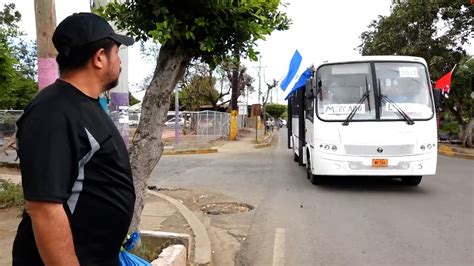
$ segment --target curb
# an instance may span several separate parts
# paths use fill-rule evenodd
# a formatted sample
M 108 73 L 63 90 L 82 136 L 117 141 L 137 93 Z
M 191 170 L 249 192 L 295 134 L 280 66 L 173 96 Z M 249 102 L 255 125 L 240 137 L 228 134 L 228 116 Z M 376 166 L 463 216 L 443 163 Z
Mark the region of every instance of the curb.
M 217 153 L 218 151 L 218 149 L 214 148 L 209 148 L 211 149 L 206 149 L 188 150 L 164 150 L 162 154 L 163 155 L 183 155 L 198 154 L 202 154 Z
M 271 146 L 273 139 L 275 135 L 272 131 L 269 135 L 264 138 L 263 142 L 258 144 L 254 144 L 254 148 L 256 149 L 260 149 L 266 147 Z
M 460 158 L 474 160 L 474 154 L 470 154 L 458 152 L 456 149 L 443 144 L 438 144 L 438 154 L 440 154 L 446 156 Z
M 20 168 L 20 164 L 18 163 L 1 162 L 0 162 L 0 167 L 13 168 L 21 169 Z
M 190 210 L 182 203 L 175 199 L 160 193 L 154 191 L 148 190 L 148 193 L 166 200 L 175 206 L 187 221 L 193 231 L 195 247 L 194 251 L 194 263 L 198 265 L 211 265 L 211 245 L 209 237 L 207 231 L 202 223 L 191 210 Z

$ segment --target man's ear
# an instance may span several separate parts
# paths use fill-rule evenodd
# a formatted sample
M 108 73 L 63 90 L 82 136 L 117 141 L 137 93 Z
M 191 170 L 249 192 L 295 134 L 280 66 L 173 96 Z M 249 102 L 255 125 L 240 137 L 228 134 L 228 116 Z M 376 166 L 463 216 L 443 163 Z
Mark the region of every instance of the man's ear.
M 104 68 L 104 64 L 106 59 L 106 54 L 105 49 L 101 48 L 102 49 L 97 50 L 95 54 L 93 56 L 91 60 L 92 60 L 92 65 L 96 68 L 100 69 Z

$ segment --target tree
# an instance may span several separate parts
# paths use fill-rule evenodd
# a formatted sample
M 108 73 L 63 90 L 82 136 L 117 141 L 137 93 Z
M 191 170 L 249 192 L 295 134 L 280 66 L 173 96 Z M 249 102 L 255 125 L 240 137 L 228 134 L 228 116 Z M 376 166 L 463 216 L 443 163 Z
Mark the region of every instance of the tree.
M 219 92 L 215 87 L 217 83 L 217 78 L 212 75 L 215 70 L 211 69 L 208 65 L 202 62 L 195 62 L 189 66 L 182 82 L 186 94 L 185 101 L 192 103 L 194 103 L 192 110 L 199 110 L 199 106 L 204 105 L 212 105 L 213 110 L 217 110 L 223 104 L 227 103 L 229 101 L 222 102 L 224 96 L 229 94 L 229 90 L 224 90 L 221 78 L 221 87 Z
M 163 150 L 161 123 L 154 121 L 163 121 L 170 104 L 170 95 L 177 83 L 183 76 L 188 65 L 193 59 L 199 59 L 213 67 L 229 57 L 244 56 L 256 60 L 256 53 L 253 48 L 257 40 L 263 39 L 273 31 L 288 29 L 289 21 L 286 15 L 278 11 L 280 0 L 257 1 L 181 0 L 170 1 L 166 0 L 127 0 L 122 3 L 112 2 L 98 11 L 107 18 L 114 21 L 119 29 L 126 30 L 137 39 L 145 40 L 152 38 L 161 44 L 154 73 L 143 100 L 141 119 L 131 145 L 130 156 L 137 198 L 134 215 L 130 229 L 134 230 L 138 228 L 143 207 L 147 181 L 151 172 L 159 160 Z M 238 54 L 228 53 L 237 49 Z
M 287 105 L 277 104 L 271 103 L 273 104 L 267 104 L 265 107 L 265 111 L 271 116 L 277 119 L 280 118 L 284 118 L 283 116 L 286 110 L 287 110 Z
M 453 74 L 452 80 L 452 84 L 448 99 L 445 104 L 445 106 L 453 115 L 456 120 L 459 127 L 459 136 L 463 144 L 468 147 L 473 147 L 473 143 L 474 113 L 474 101 L 471 96 L 472 90 L 470 83 L 472 76 L 474 73 L 474 59 L 470 56 L 466 56 L 461 61 L 459 65 Z
M 361 34 L 362 43 L 358 48 L 363 55 L 407 55 L 423 57 L 427 61 L 432 80 L 436 80 L 452 69 L 455 64 L 463 64 L 466 60 L 466 53 L 462 45 L 468 44 L 473 31 L 474 19 L 474 7 L 464 0 L 440 0 L 436 1 L 424 0 L 393 1 L 390 16 L 380 16 L 377 21 L 372 21 L 368 30 Z M 465 79 L 456 72 L 453 76 L 452 96 L 447 102 L 447 107 L 457 120 L 463 134 L 473 132 L 465 129 L 469 121 L 465 118 L 473 115 L 465 107 L 472 106 L 473 99 L 466 96 L 467 84 Z M 462 135 L 465 140 L 468 136 Z M 458 86 L 456 91 L 455 86 Z
M 272 83 L 266 83 L 267 87 L 267 92 L 266 92 L 262 102 L 263 108 L 263 120 L 266 121 L 267 121 L 266 114 L 267 114 L 266 105 L 272 90 L 274 88 L 278 85 L 278 81 L 274 79 L 273 78 Z M 267 127 L 265 127 L 265 133 L 266 135 L 266 131 Z
M 36 62 L 35 60 L 36 52 L 33 44 L 24 41 L 19 38 L 24 34 L 18 28 L 17 24 L 21 19 L 21 15 L 15 8 L 15 4 L 6 4 L 0 14 L 0 109 L 24 109 L 29 101 L 33 98 L 37 91 L 37 86 L 35 81 L 36 71 L 35 66 Z
M 230 84 L 230 89 L 232 92 L 230 103 L 231 101 L 231 110 L 238 110 L 238 106 L 237 101 L 241 95 L 245 95 L 249 93 L 254 91 L 253 83 L 255 79 L 247 73 L 247 67 L 240 64 L 239 60 L 229 60 L 222 63 L 221 66 L 222 69 L 225 73 Z

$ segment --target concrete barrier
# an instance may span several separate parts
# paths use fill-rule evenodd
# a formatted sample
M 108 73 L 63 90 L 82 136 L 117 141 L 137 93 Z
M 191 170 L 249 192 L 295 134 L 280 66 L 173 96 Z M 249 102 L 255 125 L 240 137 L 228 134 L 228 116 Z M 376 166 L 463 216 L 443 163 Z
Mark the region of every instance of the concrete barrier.
M 187 257 L 186 252 L 187 254 L 186 248 L 182 245 L 172 245 L 163 250 L 160 254 L 158 258 L 151 263 L 151 265 L 156 266 L 186 266 L 187 264 Z

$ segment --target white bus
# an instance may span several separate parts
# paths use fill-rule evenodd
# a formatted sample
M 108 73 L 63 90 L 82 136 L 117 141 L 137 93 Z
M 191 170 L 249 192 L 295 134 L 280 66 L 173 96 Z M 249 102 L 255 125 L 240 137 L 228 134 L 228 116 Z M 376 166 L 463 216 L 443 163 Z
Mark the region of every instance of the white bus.
M 293 152 L 295 161 L 306 166 L 308 179 L 315 185 L 321 184 L 332 176 L 383 176 L 400 178 L 404 184 L 414 186 L 419 184 L 423 176 L 436 174 L 437 161 L 437 123 L 436 114 L 439 98 L 439 91 L 432 91 L 426 62 L 423 58 L 402 56 L 364 56 L 353 60 L 326 62 L 314 67 L 311 78 L 307 80 L 304 88 L 298 89 L 289 96 L 288 146 Z

